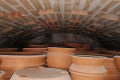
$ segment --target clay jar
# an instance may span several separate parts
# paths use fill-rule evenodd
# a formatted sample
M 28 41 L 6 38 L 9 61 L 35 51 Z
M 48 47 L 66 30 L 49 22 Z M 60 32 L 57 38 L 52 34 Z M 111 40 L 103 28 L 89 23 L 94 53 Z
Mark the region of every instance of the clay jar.
M 38 52 L 45 53 L 46 50 L 47 52 L 47 48 L 23 48 L 23 51 L 26 52 Z
M 0 52 L 14 52 L 18 50 L 17 48 L 2 48 L 1 47 Z
M 46 55 L 40 54 L 38 55 L 0 55 L 1 65 L 0 64 L 0 69 L 6 71 L 6 77 L 5 75 L 6 79 L 9 79 L 15 71 L 21 69 L 25 68 L 34 67 L 41 66 L 45 64 L 45 59 Z
M 105 61 L 104 65 L 107 70 L 108 75 L 107 75 L 106 79 L 109 80 L 120 80 L 120 77 L 119 72 L 115 64 L 114 59 L 115 58 L 107 58 Z
M 120 73 L 120 56 L 114 56 L 114 59 L 116 64 L 119 71 Z
M 92 50 L 91 49 L 91 45 L 89 44 L 84 44 L 83 43 L 82 48 L 84 48 L 88 51 Z
M 46 48 L 50 45 L 29 45 L 30 48 Z
M 68 47 L 80 48 L 82 45 L 78 43 L 63 43 L 63 46 Z
M 71 73 L 72 80 L 107 80 L 105 79 L 107 75 L 107 72 L 104 66 L 104 62 L 106 58 L 106 57 L 99 56 L 85 55 L 71 55 L 71 60 L 72 58 L 73 63 L 70 67 L 70 75 Z
M 0 71 L 0 80 L 5 80 L 5 76 L 6 72 L 4 71 Z
M 67 48 L 53 47 L 48 47 L 47 60 L 48 66 L 53 68 L 57 68 L 61 69 L 68 70 L 70 66 L 72 63 L 71 59 L 69 55 L 71 54 L 75 54 L 75 50 L 77 49 L 73 48 Z
M 13 75 L 10 80 L 71 80 L 71 79 L 68 72 L 60 69 L 50 68 L 27 68 L 29 69 L 24 69 L 16 71 Z

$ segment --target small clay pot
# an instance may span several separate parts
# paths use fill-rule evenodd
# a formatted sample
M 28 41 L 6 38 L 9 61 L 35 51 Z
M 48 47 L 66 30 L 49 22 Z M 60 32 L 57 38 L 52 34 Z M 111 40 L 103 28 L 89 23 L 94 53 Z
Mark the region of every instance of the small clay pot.
M 120 56 L 114 56 L 115 64 L 116 64 L 119 71 L 120 73 Z
M 47 48 L 23 48 L 23 51 L 26 52 L 38 52 L 45 53 L 46 50 L 47 52 Z
M 6 72 L 4 71 L 0 71 L 0 80 L 5 80 L 5 76 Z
M 84 44 L 83 43 L 82 48 L 84 48 L 88 51 L 90 51 L 92 47 L 91 48 L 91 44 Z
M 13 75 L 10 80 L 71 80 L 71 79 L 68 72 L 60 69 L 50 68 L 27 68 L 29 69 L 24 69 L 16 71 Z
M 103 50 L 104 54 L 113 55 L 120 55 L 120 52 L 114 51 Z
M 48 45 L 30 45 L 27 47 L 34 48 L 46 48 L 50 46 Z
M 107 58 L 105 61 L 104 65 L 106 69 L 108 74 L 106 78 L 108 80 L 120 80 L 120 77 L 119 72 L 116 65 L 114 61 L 114 58 Z
M 1 47 L 0 52 L 15 52 L 19 49 L 15 48 L 2 48 Z

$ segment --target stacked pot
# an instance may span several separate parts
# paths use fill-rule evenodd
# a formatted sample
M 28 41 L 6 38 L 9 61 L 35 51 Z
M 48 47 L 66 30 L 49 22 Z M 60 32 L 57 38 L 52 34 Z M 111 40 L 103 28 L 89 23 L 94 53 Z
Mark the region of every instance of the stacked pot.
M 71 59 L 69 55 L 71 54 L 75 54 L 75 50 L 77 49 L 73 48 L 67 48 L 53 47 L 48 47 L 47 59 L 47 63 L 49 67 L 62 69 L 67 70 L 68 70 L 70 66 L 72 63 Z
M 5 80 L 5 76 L 6 72 L 4 71 L 0 71 L 0 80 Z
M 2 48 L 1 47 L 0 52 L 14 52 L 18 50 L 17 48 Z
M 106 58 L 106 57 L 99 56 L 85 55 L 71 55 L 71 60 L 72 58 L 73 63 L 70 67 L 70 72 L 72 80 L 106 80 L 107 72 L 107 71 L 104 66 L 104 62 Z
M 27 68 L 29 69 L 25 69 L 19 70 L 15 72 L 10 80 L 71 80 L 71 79 L 68 72 L 60 69 L 50 68 Z M 35 74 L 32 74 L 33 73 Z
M 3 54 L 5 55 L 0 55 L 1 65 L 0 64 L 0 69 L 6 71 L 6 77 L 5 75 L 6 79 L 4 80 L 9 80 L 9 79 L 15 71 L 20 69 L 27 68 L 35 67 L 44 65 L 45 63 L 45 59 L 46 55 L 40 54 L 35 55 L 33 52 L 30 56 L 27 52 L 27 54 L 23 54 L 22 52 L 17 52 L 16 56 L 14 52 L 14 55 L 11 54 L 7 55 Z
M 114 61 L 114 58 L 107 58 L 105 61 L 104 65 L 107 70 L 108 75 L 107 75 L 106 79 L 109 80 L 120 80 L 119 72 L 116 65 Z
M 23 51 L 26 52 L 38 52 L 45 53 L 46 50 L 47 52 L 47 48 L 23 48 Z

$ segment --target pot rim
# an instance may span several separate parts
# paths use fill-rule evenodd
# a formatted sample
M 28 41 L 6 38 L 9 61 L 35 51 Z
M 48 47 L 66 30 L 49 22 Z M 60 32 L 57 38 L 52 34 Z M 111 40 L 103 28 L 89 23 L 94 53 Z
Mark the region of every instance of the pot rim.
M 26 49 L 48 49 L 46 48 L 23 48 L 23 50 Z
M 97 58 L 95 59 L 107 58 L 107 57 L 102 56 L 90 55 L 82 55 L 78 54 L 80 55 L 72 54 L 69 56 L 79 58 L 79 57 L 82 58 Z
M 115 55 L 114 58 L 120 58 L 120 55 Z

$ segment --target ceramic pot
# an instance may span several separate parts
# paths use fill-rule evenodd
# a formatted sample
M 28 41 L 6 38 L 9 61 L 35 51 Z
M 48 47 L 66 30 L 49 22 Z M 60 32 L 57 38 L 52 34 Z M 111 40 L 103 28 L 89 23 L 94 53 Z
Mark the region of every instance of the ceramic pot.
M 74 51 L 75 53 L 75 49 L 73 48 L 64 48 L 50 47 L 52 48 L 48 48 L 47 59 L 47 63 L 49 67 L 62 69 L 67 70 L 68 70 L 70 66 L 72 63 L 71 59 L 69 55 L 71 54 L 75 54 Z
M 91 49 L 91 45 L 89 44 L 84 44 L 83 43 L 82 48 L 84 48 L 88 51 L 92 50 Z
M 76 48 L 76 51 L 82 51 L 82 52 L 87 50 L 84 48 Z
M 6 72 L 4 71 L 0 71 L 0 80 L 5 80 L 5 76 Z
M 25 69 L 19 70 L 15 72 L 10 80 L 71 80 L 71 79 L 68 72 L 60 69 L 48 68 L 27 68 L 29 69 Z M 35 74 L 32 74 L 33 73 Z
M 102 50 L 104 49 L 100 48 L 94 48 L 94 51 L 98 53 L 102 53 Z
M 40 55 L 0 55 L 1 64 L 0 69 L 6 71 L 6 78 L 10 78 L 13 73 L 17 70 L 25 68 L 33 67 L 42 66 L 45 64 L 45 59 L 46 55 L 40 54 L 42 55 L 38 54 Z
M 107 79 L 108 80 L 120 80 L 120 77 L 119 72 L 115 64 L 114 59 L 115 58 L 107 58 L 105 61 L 104 65 L 106 69 L 108 74 Z
M 63 46 L 68 47 L 80 48 L 82 45 L 78 43 L 63 43 Z
M 120 56 L 114 56 L 115 64 L 116 64 L 119 71 L 120 73 Z
M 107 57 L 99 56 L 85 55 L 71 55 L 71 58 L 73 63 L 70 67 L 70 71 L 74 71 L 71 73 L 72 79 L 73 80 L 105 80 L 107 73 L 107 72 L 104 66 L 104 62 L 106 58 Z
M 14 52 L 18 50 L 17 48 L 2 48 L 1 47 L 0 52 Z
M 30 45 L 27 47 L 34 48 L 46 48 L 50 45 Z
M 23 51 L 26 52 L 38 52 L 45 53 L 46 50 L 47 52 L 47 48 L 23 48 Z
M 104 54 L 113 55 L 120 55 L 120 52 L 114 51 L 103 50 Z

